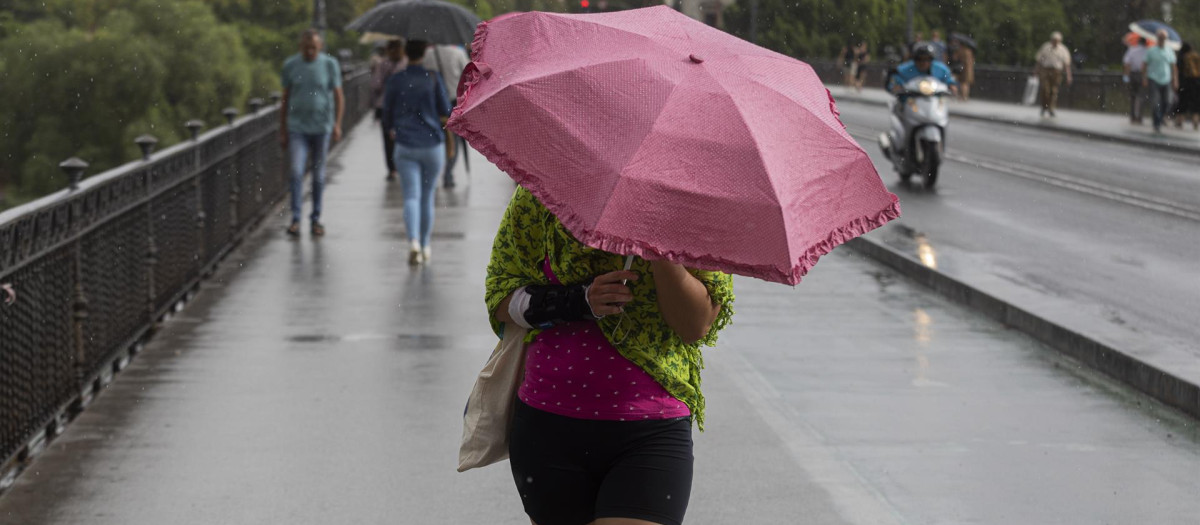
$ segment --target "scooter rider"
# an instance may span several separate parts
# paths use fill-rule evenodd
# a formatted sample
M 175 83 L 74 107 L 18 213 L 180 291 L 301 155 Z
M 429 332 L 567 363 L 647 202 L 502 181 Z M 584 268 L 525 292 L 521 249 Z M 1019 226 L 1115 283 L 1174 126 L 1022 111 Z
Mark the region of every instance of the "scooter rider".
M 921 44 L 914 50 L 913 59 L 903 63 L 898 66 L 895 74 L 891 78 L 887 89 L 896 95 L 904 91 L 904 85 L 912 79 L 923 76 L 931 76 L 949 86 L 951 93 L 957 95 L 958 90 L 956 81 L 947 65 L 939 61 L 934 60 L 935 52 L 930 44 Z

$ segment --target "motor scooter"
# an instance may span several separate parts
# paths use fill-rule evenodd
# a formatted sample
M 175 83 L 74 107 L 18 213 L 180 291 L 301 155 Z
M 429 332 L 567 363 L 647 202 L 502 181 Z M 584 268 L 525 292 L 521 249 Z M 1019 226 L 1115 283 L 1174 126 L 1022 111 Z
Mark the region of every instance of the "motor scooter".
M 931 76 L 921 76 L 908 81 L 896 98 L 889 101 L 891 124 L 889 131 L 881 134 L 878 140 L 881 149 L 903 181 L 908 182 L 914 174 L 922 174 L 926 188 L 933 188 L 936 184 L 944 154 L 946 129 L 949 121 L 949 114 L 946 98 L 952 93 L 946 84 Z

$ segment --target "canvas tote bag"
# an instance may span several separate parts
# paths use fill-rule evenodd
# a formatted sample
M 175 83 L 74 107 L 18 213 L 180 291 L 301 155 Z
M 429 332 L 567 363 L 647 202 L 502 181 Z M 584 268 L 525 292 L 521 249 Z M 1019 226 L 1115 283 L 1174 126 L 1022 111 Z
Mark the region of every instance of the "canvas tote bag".
M 508 458 L 508 439 L 517 391 L 523 379 L 525 355 L 525 338 L 527 330 L 517 325 L 505 324 L 503 331 L 504 336 L 479 374 L 469 397 L 464 414 L 463 434 L 459 454 L 458 472 L 493 464 Z

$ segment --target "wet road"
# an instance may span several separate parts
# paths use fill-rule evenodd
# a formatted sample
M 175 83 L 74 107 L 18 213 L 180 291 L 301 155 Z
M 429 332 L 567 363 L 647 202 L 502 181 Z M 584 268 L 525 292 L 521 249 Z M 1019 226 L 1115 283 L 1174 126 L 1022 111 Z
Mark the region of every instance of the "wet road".
M 475 374 L 494 344 L 481 302 L 483 271 L 494 229 L 512 185 L 476 155 L 470 185 L 440 196 L 432 266 L 412 270 L 405 262 L 399 187 L 383 184 L 375 130 L 365 122 L 335 159 L 326 196 L 327 238 L 285 239 L 282 215 L 230 257 L 192 305 L 168 323 L 144 352 L 0 500 L 0 524 L 61 524 L 462 523 L 527 524 L 505 464 L 463 474 L 454 472 L 462 406 Z M 1200 513 L 1200 435 L 1196 426 L 1061 359 L 1023 336 L 986 322 L 847 250 L 837 250 L 795 288 L 738 278 L 735 323 L 706 355 L 705 387 L 709 405 L 708 430 L 696 437 L 696 481 L 687 523 L 841 524 L 1186 523 Z
M 952 120 L 946 162 L 936 192 L 927 192 L 918 185 L 904 187 L 878 149 L 875 138 L 887 125 L 887 111 L 881 107 L 845 102 L 839 104 L 845 124 L 871 155 L 888 186 L 901 197 L 904 216 L 896 224 L 922 235 L 943 263 L 957 264 L 961 270 L 1008 283 L 1038 301 L 1049 302 L 1079 318 L 1089 319 L 1097 333 L 1106 332 L 1138 346 L 1174 353 L 1193 377 L 1200 377 L 1200 324 L 1196 323 L 1200 309 L 1200 178 L 1196 157 L 1097 141 L 1026 128 L 961 119 Z

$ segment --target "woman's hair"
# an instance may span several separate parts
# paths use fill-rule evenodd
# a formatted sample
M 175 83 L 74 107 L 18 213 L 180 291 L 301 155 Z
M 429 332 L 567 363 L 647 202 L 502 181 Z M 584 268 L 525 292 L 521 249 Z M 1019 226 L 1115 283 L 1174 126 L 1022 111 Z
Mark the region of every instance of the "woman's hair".
M 1186 54 L 1192 51 L 1194 49 L 1193 48 L 1190 43 L 1186 42 L 1184 42 L 1181 47 L 1180 52 L 1181 55 Z
M 424 56 L 429 43 L 426 41 L 413 39 L 415 40 L 408 40 L 405 45 L 405 56 L 411 61 L 421 60 Z

